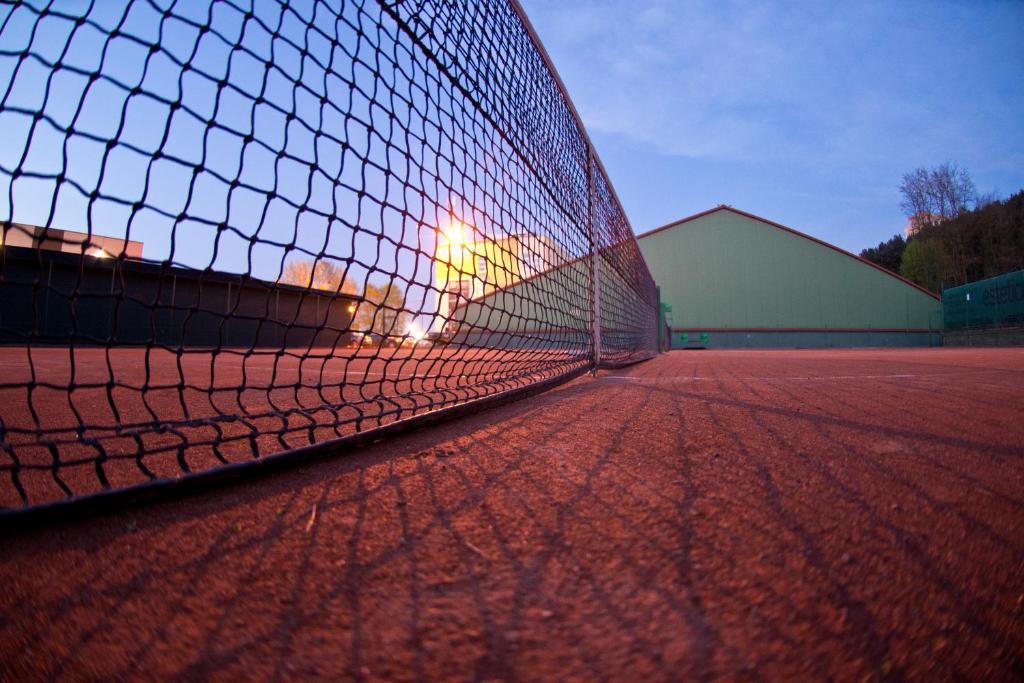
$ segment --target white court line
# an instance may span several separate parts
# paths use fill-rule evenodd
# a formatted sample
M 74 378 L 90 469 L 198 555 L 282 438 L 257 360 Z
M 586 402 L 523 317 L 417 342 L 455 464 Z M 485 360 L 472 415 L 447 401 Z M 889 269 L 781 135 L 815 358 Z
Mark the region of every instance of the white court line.
M 922 376 L 929 377 L 936 375 L 894 374 L 886 374 L 883 375 L 807 376 L 731 377 L 727 376 L 719 377 L 704 377 L 700 376 L 686 377 L 654 377 L 632 376 L 607 376 L 603 379 L 638 381 L 638 382 L 684 382 L 741 380 L 746 381 L 756 380 L 763 381 L 828 381 L 866 379 L 883 379 L 910 378 Z
M 349 370 L 342 373 L 346 375 L 352 375 L 382 377 L 388 380 L 392 380 L 396 381 L 400 380 L 417 379 L 442 379 L 448 377 L 443 375 L 439 376 L 433 375 L 397 375 L 379 372 L 365 372 L 357 370 Z M 326 373 L 331 374 L 333 371 Z

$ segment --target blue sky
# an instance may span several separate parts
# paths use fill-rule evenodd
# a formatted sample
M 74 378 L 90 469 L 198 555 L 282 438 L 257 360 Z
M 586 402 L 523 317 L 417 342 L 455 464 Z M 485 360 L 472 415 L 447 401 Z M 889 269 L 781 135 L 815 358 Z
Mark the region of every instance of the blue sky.
M 853 251 L 872 246 L 903 228 L 898 189 L 903 172 L 952 160 L 970 171 L 980 191 L 1007 196 L 1024 186 L 1024 2 L 768 3 L 674 0 L 523 0 L 523 5 L 559 71 L 638 233 L 723 203 L 775 220 Z
M 141 240 L 145 258 L 277 280 L 288 258 L 354 258 L 347 273 L 361 290 L 368 278 L 380 283 L 401 272 L 409 299 L 423 299 L 431 273 L 422 254 L 420 226 L 376 200 L 398 191 L 399 182 L 382 174 L 384 164 L 400 176 L 402 155 L 388 155 L 380 143 L 372 145 L 368 121 L 378 122 L 363 91 L 373 91 L 370 72 L 356 67 L 344 49 L 360 49 L 360 59 L 372 62 L 375 52 L 342 28 L 336 46 L 319 37 L 306 38 L 310 57 L 303 60 L 294 45 L 306 35 L 307 17 L 274 3 L 258 3 L 254 21 L 245 22 L 242 13 L 228 3 L 178 2 L 167 20 L 149 3 L 66 2 L 43 18 L 36 3 L 0 10 L 0 180 L 0 218 Z M 419 207 L 426 225 L 439 221 L 414 198 L 405 202 L 411 213 Z M 419 149 L 407 154 L 445 167 L 444 162 Z M 320 65 L 330 63 L 332 50 L 339 67 L 328 76 Z M 283 38 L 274 39 L 266 27 L 280 24 Z M 201 35 L 197 26 L 208 19 L 213 30 Z M 90 20 L 80 25 L 73 18 L 82 15 Z
M 425 295 L 434 225 L 460 206 L 459 192 L 481 169 L 454 169 L 451 150 L 409 149 L 372 144 L 369 125 L 387 128 L 368 103 L 370 73 L 341 53 L 329 78 L 311 62 L 303 73 L 296 49 L 255 24 L 245 28 L 241 13 L 228 4 L 178 3 L 167 22 L 148 2 L 59 4 L 61 11 L 88 11 L 91 22 L 79 26 L 68 16 L 8 5 L 0 37 L 0 131 L 0 217 L 143 239 L 146 257 L 276 279 L 289 244 L 302 256 L 353 258 L 354 278 L 387 278 L 399 270 Z M 917 166 L 956 161 L 971 171 L 980 190 L 1008 194 L 1024 187 L 1024 47 L 1024 3 L 785 4 L 631 0 L 523 0 L 529 14 L 561 73 L 638 233 L 723 202 L 771 218 L 856 252 L 902 229 L 898 189 L 901 175 Z M 274 3 L 259 3 L 257 15 L 269 27 L 284 15 L 284 34 L 301 42 L 307 19 Z M 399 180 L 404 158 L 452 179 L 409 193 Z M 510 230 L 496 214 L 469 221 L 480 230 Z M 344 31 L 333 50 L 372 48 Z M 309 49 L 322 65 L 330 62 L 328 45 L 313 42 Z M 198 25 L 209 14 L 215 30 L 199 37 Z M 378 198 L 408 203 L 404 217 Z M 55 178 L 63 172 L 66 180 L 54 200 Z M 109 42 L 105 36 L 121 22 L 123 33 Z M 102 77 L 90 86 L 86 74 L 100 70 Z M 380 165 L 393 165 L 396 173 L 385 178 Z M 179 67 L 191 55 L 191 72 Z M 196 163 L 204 170 L 190 183 Z M 48 118 L 31 124 L 40 109 Z M 30 172 L 12 180 L 13 169 Z M 253 103 L 262 88 L 266 102 Z

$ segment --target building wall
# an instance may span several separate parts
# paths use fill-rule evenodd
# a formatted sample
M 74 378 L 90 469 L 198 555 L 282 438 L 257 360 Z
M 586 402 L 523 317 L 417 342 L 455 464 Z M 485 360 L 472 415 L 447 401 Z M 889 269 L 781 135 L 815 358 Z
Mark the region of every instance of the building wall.
M 498 239 L 466 241 L 457 238 L 453 241 L 443 235 L 438 240 L 434 261 L 434 285 L 438 291 L 438 309 L 434 324 L 435 331 L 454 327 L 446 322 L 458 307 L 546 271 L 560 267 L 565 258 L 549 238 L 530 235 L 514 235 Z
M 268 282 L 231 274 L 167 267 L 154 263 L 91 257 L 57 251 L 13 247 L 4 246 L 0 270 L 0 343 L 17 344 L 27 343 L 92 345 L 96 344 L 137 345 L 152 343 L 172 347 L 229 347 L 260 348 L 345 346 L 351 341 L 350 324 L 358 298 Z
M 578 259 L 514 282 L 505 287 L 488 291 L 485 295 L 460 304 L 451 312 L 447 328 L 455 342 L 471 345 L 511 348 L 589 348 L 591 329 L 591 260 Z
M 661 291 L 662 301 L 672 306 L 673 329 L 672 346 L 684 346 L 679 335 L 685 331 L 691 339 L 708 330 L 707 346 L 780 346 L 928 345 L 934 343 L 935 332 L 941 329 L 941 307 L 937 298 L 897 277 L 830 246 L 751 215 L 728 208 L 720 208 L 639 237 L 640 248 Z
M 938 330 L 928 333 L 908 331 L 885 331 L 781 330 L 754 330 L 732 331 L 712 330 L 699 332 L 693 331 L 683 332 L 678 330 L 672 334 L 672 348 L 844 348 L 867 347 L 919 347 L 943 345 L 943 334 Z

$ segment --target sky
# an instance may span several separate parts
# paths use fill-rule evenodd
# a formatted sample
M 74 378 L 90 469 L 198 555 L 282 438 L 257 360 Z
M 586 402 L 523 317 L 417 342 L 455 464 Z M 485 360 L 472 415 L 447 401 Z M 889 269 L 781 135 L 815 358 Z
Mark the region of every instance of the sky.
M 483 122 L 473 98 L 451 87 L 448 77 L 474 71 L 470 60 L 447 72 L 399 28 L 380 3 L 256 2 L 250 14 L 232 2 L 105 2 L 32 0 L 0 9 L 0 220 L 141 241 L 143 259 L 276 281 L 290 262 L 323 259 L 337 265 L 356 292 L 391 283 L 403 290 L 408 310 L 424 312 L 424 328 L 436 323 L 438 293 L 450 287 L 453 269 L 432 267 L 439 232 L 492 240 L 525 234 L 539 239 L 517 239 L 518 268 L 558 266 L 590 249 L 584 225 L 568 219 L 586 216 L 583 174 L 562 188 L 576 199 L 577 214 L 564 213 L 542 175 L 532 171 L 513 140 Z M 457 24 L 435 21 L 430 39 L 449 50 Z M 478 40 L 497 63 L 504 56 Z M 496 94 L 513 99 L 508 83 Z M 512 265 L 493 262 L 485 272 Z M 554 241 L 558 250 L 538 247 Z
M 949 161 L 968 169 L 980 192 L 1008 196 L 1024 186 L 1024 2 L 753 2 L 655 0 L 522 0 L 523 6 L 559 72 L 624 205 L 635 232 L 640 233 L 723 203 L 768 218 L 855 252 L 888 238 L 905 227 L 898 190 L 903 173 Z
M 430 260 L 436 233 L 450 214 L 484 236 L 530 228 L 569 245 L 564 225 L 544 202 L 543 179 L 519 173 L 517 156 L 475 128 L 475 155 L 456 154 L 452 134 L 472 104 L 445 93 L 424 54 L 393 45 L 390 31 L 373 31 L 374 41 L 358 38 L 350 22 L 312 15 L 309 8 L 258 2 L 254 21 L 229 3 L 177 2 L 166 19 L 151 3 L 61 2 L 43 17 L 44 0 L 0 10 L 0 218 L 141 239 L 145 258 L 276 279 L 286 258 L 319 256 L 351 261 L 353 278 L 380 282 L 400 273 L 412 298 L 432 297 Z M 1024 1 L 945 3 L 748 3 L 640 0 L 522 0 L 596 146 L 637 233 L 724 203 L 764 216 L 856 252 L 902 230 L 898 186 L 903 173 L 953 160 L 969 170 L 981 191 L 1005 195 L 1024 188 L 1024 51 Z M 511 216 L 471 194 L 541 199 L 544 211 Z M 418 63 L 417 69 L 367 68 L 391 55 Z M 335 44 L 306 29 L 312 20 L 339 30 Z M 408 79 L 424 80 L 436 102 L 430 107 Z M 503 158 L 498 176 L 488 171 L 487 154 Z M 459 40 L 439 23 L 437 39 Z M 412 106 L 388 95 L 411 92 Z M 308 42 L 308 57 L 301 58 L 296 46 Z M 282 25 L 277 39 L 267 28 Z
M 144 258 L 276 280 L 289 259 L 351 259 L 346 275 L 361 291 L 369 280 L 381 285 L 398 272 L 411 307 L 421 307 L 431 277 L 420 234 L 434 233 L 376 200 L 397 194 L 405 155 L 389 154 L 379 139 L 386 126 L 365 93 L 375 90 L 371 72 L 356 66 L 344 49 L 357 51 L 363 63 L 374 63 L 374 48 L 340 25 L 337 45 L 307 33 L 308 17 L 275 3 L 258 3 L 251 21 L 229 3 L 178 2 L 166 20 L 150 3 L 59 3 L 55 12 L 40 16 L 41 0 L 32 5 L 0 9 L 0 173 L 0 219 L 142 240 Z M 403 204 L 430 226 L 440 221 L 413 197 Z M 433 161 L 444 171 L 444 161 L 415 148 L 407 157 Z M 302 59 L 296 47 L 304 38 L 310 57 Z M 329 74 L 319 65 L 331 63 L 333 54 L 338 67 Z M 202 35 L 196 26 L 208 19 L 212 29 Z M 400 103 L 390 102 L 397 118 L 404 118 Z M 382 52 L 395 48 L 380 37 Z M 280 26 L 276 40 L 267 28 Z M 384 176 L 385 165 L 396 175 Z

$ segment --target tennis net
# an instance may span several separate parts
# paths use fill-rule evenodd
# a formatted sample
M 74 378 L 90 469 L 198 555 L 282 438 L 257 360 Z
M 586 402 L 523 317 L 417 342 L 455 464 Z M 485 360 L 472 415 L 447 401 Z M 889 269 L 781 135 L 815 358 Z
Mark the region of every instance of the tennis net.
M 10 510 L 168 481 L 388 431 L 457 406 L 471 406 L 569 379 L 593 368 L 645 359 L 657 352 L 656 290 L 620 203 L 557 74 L 518 4 L 507 0 L 388 0 L 259 2 L 146 0 L 70 5 L 32 0 L 0 7 L 0 224 L 0 506 Z

